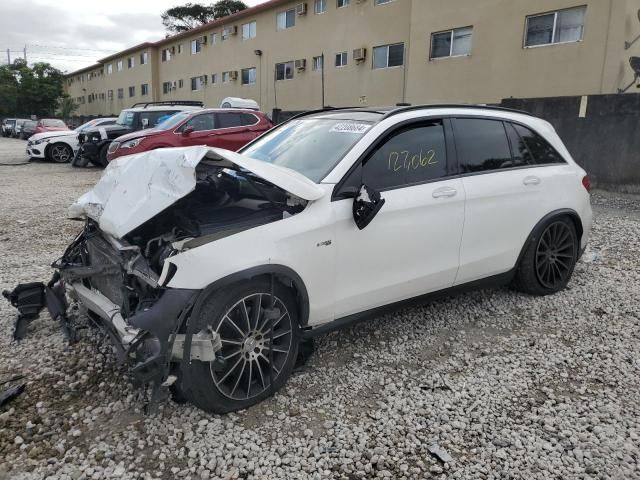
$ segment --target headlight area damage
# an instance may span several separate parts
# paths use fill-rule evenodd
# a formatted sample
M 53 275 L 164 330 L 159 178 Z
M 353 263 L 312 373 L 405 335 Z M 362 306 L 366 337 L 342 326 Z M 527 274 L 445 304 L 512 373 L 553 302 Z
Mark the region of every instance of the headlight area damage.
M 166 287 L 176 271 L 174 265 L 164 260 L 180 253 L 254 227 L 285 219 L 302 211 L 308 202 L 322 196 L 322 190 L 308 179 L 290 170 L 254 160 L 226 150 L 192 147 L 158 150 L 120 158 L 110 164 L 94 189 L 82 196 L 70 209 L 71 217 L 85 219 L 84 229 L 52 266 L 56 270 L 49 284 L 38 283 L 20 284 L 12 291 L 2 292 L 19 311 L 13 336 L 18 340 L 24 337 L 27 326 L 46 305 L 52 318 L 60 322 L 71 341 L 76 337 L 67 316 L 68 300 L 75 301 L 91 321 L 107 332 L 122 361 L 128 363 L 134 383 L 154 385 L 152 402 L 161 398 L 164 391 L 194 362 L 212 362 L 212 368 L 224 367 L 224 359 L 215 353 L 221 349 L 220 336 L 210 329 L 198 331 L 187 321 L 203 291 Z

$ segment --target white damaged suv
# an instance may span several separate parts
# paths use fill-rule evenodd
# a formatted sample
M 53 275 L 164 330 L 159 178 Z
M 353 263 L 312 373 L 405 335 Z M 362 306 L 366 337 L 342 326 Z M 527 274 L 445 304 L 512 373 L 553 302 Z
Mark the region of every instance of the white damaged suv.
M 565 287 L 589 238 L 592 220 L 588 177 L 573 159 L 549 123 L 522 112 L 479 106 L 417 106 L 391 109 L 340 109 L 311 112 L 295 117 L 256 139 L 238 153 L 205 147 L 169 148 L 120 158 L 110 164 L 98 184 L 71 207 L 71 216 L 86 219 L 84 230 L 54 265 L 59 273 L 47 287 L 59 301 L 48 301 L 49 309 L 66 309 L 65 290 L 110 334 L 139 383 L 170 386 L 205 411 L 228 412 L 249 407 L 270 395 L 285 383 L 293 368 L 301 340 L 399 306 L 474 287 L 509 284 L 534 296 L 556 293 Z

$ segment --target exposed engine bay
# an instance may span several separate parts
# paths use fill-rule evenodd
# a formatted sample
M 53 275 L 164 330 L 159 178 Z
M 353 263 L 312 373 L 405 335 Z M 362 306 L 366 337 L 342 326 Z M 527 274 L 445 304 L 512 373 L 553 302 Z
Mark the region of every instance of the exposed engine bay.
M 107 332 L 122 361 L 129 364 L 132 377 L 137 384 L 153 384 L 155 397 L 165 387 L 171 386 L 178 376 L 176 372 L 186 362 L 199 361 L 215 363 L 225 361 L 215 353 L 221 349 L 220 339 L 215 332 L 208 330 L 197 331 L 187 328 L 188 318 L 202 291 L 166 288 L 171 272 L 160 281 L 166 259 L 174 255 L 243 231 L 290 217 L 303 211 L 309 202 L 240 167 L 203 161 L 194 168 L 195 187 L 185 195 L 119 238 L 104 231 L 99 222 L 99 215 L 87 215 L 84 228 L 59 259 L 51 265 L 56 271 L 49 284 L 39 283 L 23 284 L 4 294 L 19 311 L 14 337 L 17 341 L 24 336 L 28 325 L 46 305 L 54 321 L 59 320 L 67 333 L 73 329 L 66 315 L 70 300 L 75 301 L 92 322 Z M 95 210 L 101 214 L 109 205 L 101 204 Z

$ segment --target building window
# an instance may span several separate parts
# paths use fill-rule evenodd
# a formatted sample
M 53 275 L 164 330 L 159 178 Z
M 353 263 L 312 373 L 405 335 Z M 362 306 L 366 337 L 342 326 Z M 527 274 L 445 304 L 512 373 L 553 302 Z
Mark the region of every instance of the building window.
M 471 55 L 473 27 L 465 27 L 432 34 L 431 45 L 431 59 L 461 56 Z
M 133 57 L 129 57 L 127 60 L 127 64 L 129 69 L 133 68 L 135 65 L 135 58 Z
M 323 68 L 323 60 L 324 60 L 323 56 L 315 56 L 314 58 L 313 56 L 312 70 L 315 71 L 321 71 Z
M 222 83 L 226 83 L 230 82 L 230 72 L 228 71 L 222 73 Z
M 295 9 L 291 9 L 286 11 L 280 12 L 277 15 L 277 30 L 284 30 L 291 27 L 295 26 L 295 18 L 296 14 Z
M 181 44 L 178 45 L 177 53 L 180 54 L 182 53 L 183 49 L 183 45 Z
M 374 5 L 381 5 L 385 4 L 390 3 L 395 0 L 375 0 L 374 3 Z
M 248 23 L 242 25 L 242 39 L 245 40 L 252 39 L 256 37 L 256 25 L 257 25 L 255 21 Z
M 135 86 L 130 86 L 128 90 L 129 90 L 129 97 L 134 97 L 135 95 Z
M 148 63 L 148 52 L 144 52 L 140 54 L 140 65 L 144 65 Z
M 107 95 L 109 100 L 112 100 L 113 98 L 113 90 L 108 90 Z
M 124 97 L 124 89 L 122 88 L 118 88 L 117 97 L 119 99 L 123 99 Z
M 256 83 L 256 68 L 254 67 L 252 68 L 246 68 L 241 70 L 241 84 L 244 85 L 252 85 Z
M 560 43 L 578 42 L 583 39 L 586 6 L 572 8 L 544 14 L 528 16 L 526 22 L 526 28 L 525 47 L 548 45 Z
M 171 60 L 171 50 L 167 48 L 162 50 L 162 62 L 166 62 Z
M 343 52 L 336 54 L 335 62 L 335 66 L 338 67 L 342 67 L 347 65 L 348 63 L 348 56 L 347 52 Z
M 148 95 L 148 84 L 142 84 L 141 87 L 141 96 L 145 96 Z
M 109 75 L 113 73 L 113 66 L 111 63 L 107 65 L 107 74 L 109 74 Z
M 404 63 L 404 43 L 400 43 L 396 44 L 376 47 L 373 48 L 373 69 L 381 69 L 402 66 Z
M 211 45 L 215 45 L 217 42 L 217 33 L 211 33 L 210 36 L 210 43 Z
M 183 88 L 184 84 L 183 78 L 182 80 L 181 78 L 178 82 L 178 88 Z
M 216 84 L 217 82 L 217 73 L 213 73 L 215 74 L 211 74 L 211 82 L 212 84 Z
M 198 39 L 192 40 L 191 43 L 191 54 L 193 55 L 198 53 L 201 52 L 202 48 L 201 40 L 199 37 Z
M 293 60 L 288 62 L 280 63 L 276 64 L 276 80 L 285 80 L 294 78 L 294 64 Z
M 201 90 L 202 86 L 202 78 L 200 77 L 192 77 L 191 80 L 191 91 L 197 91 Z
M 336 6 L 337 8 L 341 8 L 349 6 L 351 4 L 351 0 L 336 0 Z
M 167 94 L 170 93 L 171 89 L 171 82 L 163 82 L 162 85 L 162 90 L 163 94 Z
M 117 70 L 118 72 L 122 71 L 123 67 L 123 61 L 121 60 L 117 62 Z
M 327 0 L 315 0 L 314 3 L 314 13 L 317 14 L 322 14 L 326 12 L 326 8 L 327 6 L 326 4 Z

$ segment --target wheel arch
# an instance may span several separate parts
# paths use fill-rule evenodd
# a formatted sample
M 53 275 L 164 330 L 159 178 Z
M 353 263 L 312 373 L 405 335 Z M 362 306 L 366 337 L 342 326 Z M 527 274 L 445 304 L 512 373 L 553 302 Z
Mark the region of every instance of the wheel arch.
M 195 303 L 192 315 L 198 313 L 206 299 L 219 290 L 236 284 L 253 280 L 260 278 L 269 278 L 272 276 L 284 286 L 292 290 L 295 296 L 298 309 L 298 320 L 300 327 L 304 327 L 308 324 L 310 304 L 309 303 L 308 291 L 304 282 L 300 276 L 292 269 L 284 265 L 274 264 L 265 264 L 234 273 L 215 281 L 202 290 Z
M 546 215 L 535 225 L 521 249 L 516 263 L 514 269 L 514 273 L 518 268 L 530 244 L 537 241 L 544 230 L 544 227 L 552 220 L 567 217 L 572 221 L 576 229 L 576 233 L 578 238 L 578 248 L 579 248 L 584 231 L 582 221 L 578 213 L 572 209 L 567 208 L 563 209 L 559 209 L 551 212 Z
M 49 154 L 50 150 L 53 146 L 58 144 L 62 144 L 68 147 L 71 151 L 73 157 L 73 147 L 69 144 L 67 142 L 61 141 L 55 141 L 51 142 L 48 142 L 44 150 L 44 156 L 45 158 L 49 158 Z

